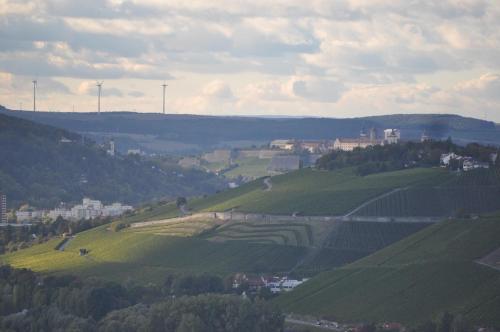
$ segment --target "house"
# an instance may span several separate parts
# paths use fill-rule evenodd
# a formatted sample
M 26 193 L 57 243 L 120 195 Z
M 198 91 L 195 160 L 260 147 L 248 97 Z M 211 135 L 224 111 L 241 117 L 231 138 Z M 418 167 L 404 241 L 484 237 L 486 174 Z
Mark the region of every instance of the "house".
M 483 168 L 484 169 L 489 169 L 489 163 L 481 162 L 475 160 L 469 157 L 463 159 L 462 169 L 465 171 L 469 171 L 471 170 Z
M 277 139 L 279 140 L 274 140 L 270 143 L 270 147 L 273 148 L 290 151 L 294 150 L 296 146 L 296 142 L 295 140 L 287 139 Z
M 458 160 L 462 159 L 462 157 L 452 152 L 451 153 L 443 154 L 440 157 L 440 163 L 442 167 L 446 167 L 450 165 L 451 160 Z
M 28 209 L 30 210 L 20 211 L 16 211 L 15 215 L 16 215 L 17 222 L 23 223 L 24 222 L 39 221 L 43 221 L 42 220 L 44 216 L 44 211 L 38 210 Z
M 428 141 L 432 141 L 432 138 L 426 134 L 426 132 L 424 131 L 421 136 L 421 140 L 420 138 L 421 143 L 428 142 Z
M 302 165 L 301 161 L 300 156 L 296 155 L 277 155 L 272 158 L 266 170 L 270 173 L 282 173 L 300 169 Z

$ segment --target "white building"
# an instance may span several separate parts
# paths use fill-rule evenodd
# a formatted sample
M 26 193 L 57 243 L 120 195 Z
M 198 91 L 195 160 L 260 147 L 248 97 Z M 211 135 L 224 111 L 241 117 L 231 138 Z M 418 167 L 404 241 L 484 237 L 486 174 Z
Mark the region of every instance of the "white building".
M 113 156 L 115 156 L 115 143 L 113 139 L 111 141 L 110 139 L 109 145 L 109 149 L 106 151 L 108 155 Z
M 333 149 L 336 150 L 348 151 L 352 151 L 356 148 L 361 148 L 363 149 L 371 146 L 378 145 L 383 145 L 383 141 L 377 139 L 373 140 L 366 138 L 337 138 L 333 144 Z
M 70 210 L 63 208 L 55 208 L 57 209 L 50 210 L 47 215 L 48 218 L 54 220 L 56 220 L 59 216 L 65 219 L 72 219 L 72 213 Z
M 279 140 L 275 140 L 271 141 L 270 146 L 271 148 L 275 148 L 283 150 L 287 150 L 289 151 L 294 150 L 294 149 L 296 145 L 296 141 L 294 140 L 286 139 L 288 140 L 281 139 L 277 139 Z
M 389 144 L 396 144 L 400 141 L 401 137 L 401 133 L 399 129 L 385 129 L 384 132 L 384 141 Z
M 462 159 L 462 157 L 452 152 L 451 153 L 443 154 L 440 157 L 440 162 L 441 166 L 449 166 L 451 160 L 458 160 Z
M 108 216 L 112 217 L 119 216 L 128 211 L 133 210 L 133 206 L 123 205 L 120 203 L 113 203 L 112 205 L 104 206 L 102 210 L 102 216 L 106 217 Z
M 30 221 L 40 221 L 43 219 L 44 215 L 44 211 L 39 210 L 35 210 L 35 211 L 30 210 L 28 211 L 18 211 L 15 213 L 16 215 L 17 222 L 21 222 L 19 223 Z

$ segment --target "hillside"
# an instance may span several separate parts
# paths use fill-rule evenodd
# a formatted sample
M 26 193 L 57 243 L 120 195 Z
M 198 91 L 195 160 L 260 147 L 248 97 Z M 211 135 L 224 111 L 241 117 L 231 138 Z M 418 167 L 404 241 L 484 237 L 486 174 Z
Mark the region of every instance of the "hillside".
M 357 137 L 362 129 L 376 127 L 380 133 L 383 129 L 396 127 L 401 128 L 404 139 L 418 139 L 424 130 L 433 137 L 441 139 L 451 136 L 458 144 L 474 141 L 492 144 L 500 144 L 500 132 L 493 122 L 451 115 L 391 115 L 387 116 L 345 119 L 321 118 L 263 118 L 241 117 L 218 117 L 187 115 L 169 115 L 126 112 L 94 113 L 34 112 L 9 111 L 0 107 L 0 112 L 92 136 L 98 141 L 111 137 L 116 138 L 118 149 L 125 151 L 131 148 L 140 148 L 148 152 L 190 154 L 223 146 L 230 147 L 244 147 L 267 144 L 270 140 L 284 138 L 309 139 L 334 139 L 338 137 Z
M 137 157 L 109 157 L 105 151 L 89 140 L 83 140 L 80 135 L 56 128 L 13 117 L 0 114 L 0 150 L 2 154 L 0 161 L 0 190 L 8 195 L 9 206 L 13 207 L 25 202 L 38 207 L 53 207 L 62 202 L 76 202 L 87 196 L 107 202 L 117 201 L 136 203 L 156 198 L 173 197 L 180 195 L 197 195 L 214 192 L 219 184 L 215 177 L 200 171 L 182 171 L 183 178 L 176 173 L 181 171 L 178 167 L 166 167 L 158 162 L 142 160 Z
M 490 217 L 476 220 L 451 220 L 433 225 L 372 255 L 340 268 L 321 274 L 290 293 L 278 298 L 276 302 L 287 311 L 291 312 L 328 317 L 334 320 L 355 322 L 362 321 L 393 321 L 408 324 L 416 324 L 446 311 L 461 314 L 472 321 L 500 327 L 500 271 L 474 262 L 500 247 L 500 217 Z
M 193 212 L 232 210 L 259 213 L 246 221 L 213 219 L 211 212 L 206 215 L 178 218 L 179 210 L 174 203 L 147 206 L 133 214 L 115 222 L 109 229 L 102 227 L 79 234 L 66 246 L 64 252 L 54 250 L 60 239 L 1 257 L 1 260 L 16 267 L 25 267 L 44 272 L 75 273 L 117 280 L 138 279 L 142 282 L 159 282 L 166 271 L 212 272 L 222 275 L 238 272 L 295 272 L 306 275 L 311 275 L 361 258 L 429 225 L 424 222 L 397 222 L 387 223 L 359 222 L 344 222 L 335 217 L 325 220 L 320 217 L 311 219 L 308 215 L 339 215 L 347 213 L 368 199 L 399 187 L 417 183 L 436 182 L 446 177 L 447 172 L 440 169 L 416 169 L 372 175 L 364 177 L 354 175 L 350 169 L 328 172 L 305 169 L 294 173 L 273 177 L 271 181 L 272 189 L 266 188 L 261 178 L 241 187 L 203 198 L 192 200 L 189 205 Z M 91 251 L 87 257 L 78 256 L 78 248 L 86 248 Z M 113 231 L 121 223 L 128 224 L 137 223 L 117 232 Z M 292 213 L 300 211 L 304 216 L 293 217 Z M 259 214 L 286 214 L 274 217 Z
M 418 185 L 395 192 L 369 204 L 357 211 L 354 215 L 363 216 L 383 216 L 398 217 L 411 216 L 442 217 L 469 214 L 484 214 L 500 210 L 500 174 L 500 170 L 479 170 L 453 175 L 447 180 L 440 183 L 422 185 Z
M 382 173 L 361 177 L 354 174 L 350 168 L 332 172 L 305 169 L 271 178 L 272 189 L 267 191 L 262 179 L 254 181 L 232 190 L 228 190 L 218 194 L 189 202 L 188 206 L 193 211 L 233 211 L 253 213 L 280 214 L 292 215 L 294 212 L 303 215 L 342 215 L 355 208 L 367 200 L 394 189 L 428 181 L 433 182 L 443 181 L 449 175 L 446 171 L 439 169 L 428 169 L 421 168 L 392 172 Z

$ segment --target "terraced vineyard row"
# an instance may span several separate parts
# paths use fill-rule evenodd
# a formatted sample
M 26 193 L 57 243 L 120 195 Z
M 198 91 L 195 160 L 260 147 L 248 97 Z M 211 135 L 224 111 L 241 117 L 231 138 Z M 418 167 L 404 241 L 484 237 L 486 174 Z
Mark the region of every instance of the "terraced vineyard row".
M 218 224 L 220 224 L 220 221 L 212 220 L 206 221 L 193 221 L 187 222 L 183 221 L 175 223 L 170 223 L 154 225 L 146 227 L 133 228 L 127 231 L 143 234 L 150 234 L 172 236 L 180 236 L 184 237 L 197 235 L 207 230 L 212 228 Z
M 218 241 L 236 240 L 260 243 L 264 242 L 283 245 L 304 246 L 310 246 L 314 245 L 313 229 L 311 225 L 302 223 L 256 223 L 247 222 L 243 223 L 231 223 L 220 227 L 214 232 L 206 235 L 207 238 Z

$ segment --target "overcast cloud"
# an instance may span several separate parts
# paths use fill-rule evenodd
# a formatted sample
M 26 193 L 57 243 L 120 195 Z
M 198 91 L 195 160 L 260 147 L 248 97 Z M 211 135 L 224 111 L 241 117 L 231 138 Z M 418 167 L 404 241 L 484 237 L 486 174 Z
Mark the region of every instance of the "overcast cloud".
M 30 104 L 32 78 L 39 81 L 40 109 L 58 111 L 90 111 L 96 108 L 96 80 L 103 80 L 103 110 L 134 110 L 142 112 L 157 112 L 161 110 L 163 81 L 167 83 L 167 110 L 172 113 L 222 114 L 241 115 L 302 115 L 346 117 L 394 113 L 452 113 L 500 121 L 500 2 L 488 0 L 337 0 L 255 0 L 249 1 L 215 0 L 177 1 L 143 0 L 139 1 L 101 0 L 74 1 L 70 0 L 0 0 L 0 104 L 13 108 Z

